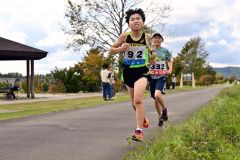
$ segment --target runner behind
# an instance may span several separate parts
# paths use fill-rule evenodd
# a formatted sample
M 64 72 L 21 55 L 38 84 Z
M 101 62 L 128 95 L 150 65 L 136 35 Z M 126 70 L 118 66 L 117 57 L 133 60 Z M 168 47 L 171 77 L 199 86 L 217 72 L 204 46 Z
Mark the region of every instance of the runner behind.
M 150 93 L 155 102 L 155 106 L 159 116 L 159 120 L 158 125 L 161 126 L 163 125 L 163 121 L 167 121 L 168 119 L 168 112 L 166 107 L 162 96 L 166 93 L 166 83 L 168 74 L 171 74 L 172 70 L 172 60 L 171 62 L 172 57 L 170 52 L 165 48 L 161 46 L 163 39 L 162 35 L 159 33 L 154 33 L 152 36 L 153 49 L 156 53 L 157 55 L 157 59 L 155 63 L 150 65 L 149 68 L 151 77 L 149 82 L 150 88 Z

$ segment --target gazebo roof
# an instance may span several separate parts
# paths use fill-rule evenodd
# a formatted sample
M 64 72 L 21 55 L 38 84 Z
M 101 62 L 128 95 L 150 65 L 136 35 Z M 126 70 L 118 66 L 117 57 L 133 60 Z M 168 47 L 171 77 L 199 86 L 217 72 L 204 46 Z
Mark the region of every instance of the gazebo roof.
M 38 60 L 43 58 L 47 56 L 47 52 L 42 50 L 37 49 L 26 45 L 9 40 L 4 38 L 0 37 L 0 61 L 3 60 Z

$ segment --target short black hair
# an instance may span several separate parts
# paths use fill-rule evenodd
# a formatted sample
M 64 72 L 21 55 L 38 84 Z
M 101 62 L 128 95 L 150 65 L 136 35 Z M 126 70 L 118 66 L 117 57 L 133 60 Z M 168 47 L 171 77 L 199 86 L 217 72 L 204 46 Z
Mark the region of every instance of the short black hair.
M 105 63 L 104 63 L 102 67 L 104 69 L 108 69 L 109 68 L 109 64 Z
M 144 11 L 140 8 L 136 9 L 138 8 L 134 9 L 130 9 L 125 12 L 126 16 L 125 17 L 127 23 L 129 24 L 129 20 L 131 15 L 135 14 L 139 14 L 141 17 L 144 23 L 145 21 L 145 16 Z

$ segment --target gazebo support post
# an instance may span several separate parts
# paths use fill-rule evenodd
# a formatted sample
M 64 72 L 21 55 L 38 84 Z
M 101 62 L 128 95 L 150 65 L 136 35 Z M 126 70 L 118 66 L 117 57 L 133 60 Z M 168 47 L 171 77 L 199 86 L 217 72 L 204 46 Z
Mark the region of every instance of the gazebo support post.
M 31 60 L 31 98 L 34 98 L 34 60 Z
M 30 81 L 29 77 L 30 69 L 30 64 L 29 66 L 30 61 L 28 59 L 26 62 L 27 70 L 26 81 L 26 85 L 27 97 L 30 98 Z

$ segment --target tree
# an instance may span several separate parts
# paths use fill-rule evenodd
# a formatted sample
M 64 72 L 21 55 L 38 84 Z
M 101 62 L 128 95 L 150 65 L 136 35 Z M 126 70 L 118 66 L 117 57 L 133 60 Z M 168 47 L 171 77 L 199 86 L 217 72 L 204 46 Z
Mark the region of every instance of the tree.
M 125 21 L 124 17 L 127 10 L 134 7 L 138 7 L 142 4 L 143 6 L 143 0 L 81 0 L 79 4 L 71 2 L 73 0 L 68 0 L 66 7 L 65 17 L 68 23 L 68 26 L 62 26 L 65 33 L 71 36 L 72 41 L 69 41 L 68 46 L 78 50 L 84 45 L 89 45 L 92 47 L 100 47 L 106 50 L 108 49 L 121 33 L 127 31 L 128 27 Z M 147 22 L 145 23 L 148 28 L 152 28 L 157 27 L 164 26 L 163 19 L 167 18 L 170 8 L 168 5 L 154 5 L 153 3 L 149 3 L 149 6 L 145 6 L 146 8 L 145 13 L 147 18 Z
M 53 76 L 55 84 L 56 85 L 62 86 L 62 85 L 66 88 L 66 92 L 71 93 L 79 92 L 80 88 L 80 82 L 81 78 L 77 77 L 79 76 L 75 74 L 75 70 L 72 68 L 68 69 L 66 68 L 62 69 L 58 69 L 57 66 L 51 73 Z M 64 89 L 63 91 L 65 91 Z
M 74 48 L 74 50 L 80 50 L 83 46 L 88 45 L 93 48 L 102 48 L 106 52 L 121 33 L 127 31 L 128 27 L 127 23 L 125 21 L 125 12 L 129 9 L 134 7 L 138 7 L 143 4 L 143 0 L 81 0 L 80 3 L 73 3 L 72 0 L 68 0 L 66 7 L 65 17 L 69 25 L 63 27 L 64 32 L 71 37 L 68 43 L 67 48 Z M 165 25 L 162 20 L 169 16 L 170 7 L 164 4 L 162 5 L 154 5 L 154 3 L 147 3 L 150 5 L 144 7 L 146 7 L 145 13 L 147 18 L 147 21 L 143 30 L 152 33 L 154 29 L 158 28 L 157 31 L 164 30 Z M 119 71 L 119 78 L 122 70 L 122 56 L 116 55 L 116 65 L 118 65 Z
M 205 68 L 205 74 L 210 75 L 214 77 L 215 77 L 216 73 L 216 72 L 211 65 L 207 64 Z
M 217 84 L 221 84 L 224 83 L 224 76 L 222 74 L 218 73 L 216 73 L 215 78 L 215 82 L 213 83 Z
M 21 73 L 14 72 L 5 74 L 0 73 L 0 77 L 14 78 L 22 78 L 23 77 Z
M 184 65 L 179 55 L 177 55 L 173 60 L 173 75 L 174 73 L 176 77 L 180 75 L 183 71 L 184 67 Z
M 93 48 L 88 51 L 82 62 L 80 62 L 73 67 L 76 68 L 81 68 L 82 72 L 81 86 L 82 86 L 84 91 L 98 91 L 101 84 L 100 73 L 103 64 L 106 63 L 110 64 L 111 66 L 114 59 L 114 57 L 112 56 L 104 57 L 104 54 L 102 49 L 100 48 Z
M 56 92 L 61 91 L 57 89 L 58 86 L 62 88 L 67 88 L 62 91 L 64 91 L 70 93 L 75 92 L 84 91 L 90 92 L 95 91 L 99 91 L 101 83 L 100 74 L 101 69 L 103 64 L 106 63 L 113 65 L 112 62 L 114 61 L 114 57 L 109 55 L 106 59 L 102 50 L 103 49 L 97 48 L 93 48 L 88 51 L 82 62 L 79 62 L 72 67 L 68 68 L 60 69 L 56 67 L 52 72 L 51 70 L 51 76 L 47 76 L 52 78 L 50 78 L 51 82 L 54 85 L 50 85 L 51 87 L 51 91 Z
M 231 83 L 232 83 L 237 80 L 236 75 L 232 75 L 226 79 Z
M 208 55 L 208 53 L 205 48 L 205 44 L 202 41 L 200 37 L 197 37 L 190 39 L 184 46 L 178 55 L 183 63 L 184 65 L 184 72 L 189 73 L 194 73 L 196 79 L 199 79 L 201 75 L 203 75 L 205 71 L 206 63 L 206 59 Z

